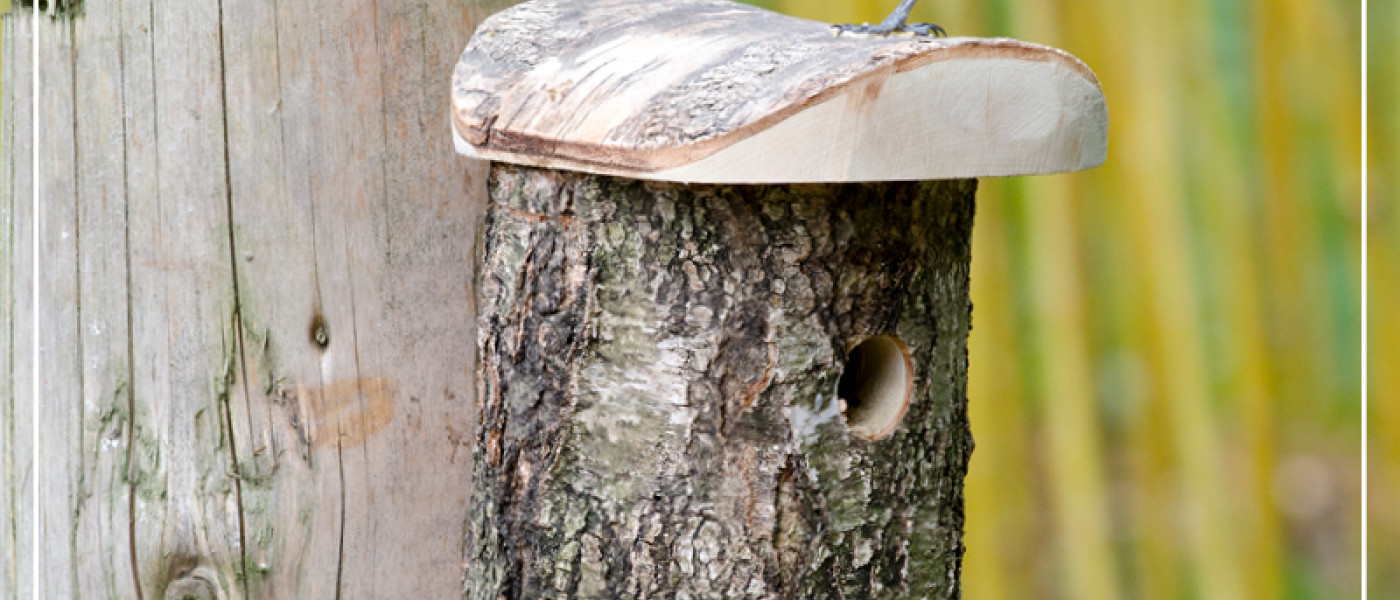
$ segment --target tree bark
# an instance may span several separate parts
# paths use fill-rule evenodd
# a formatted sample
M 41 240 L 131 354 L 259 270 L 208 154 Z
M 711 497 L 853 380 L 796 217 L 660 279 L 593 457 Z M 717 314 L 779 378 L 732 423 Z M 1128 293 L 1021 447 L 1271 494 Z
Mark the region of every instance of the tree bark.
M 478 272 L 479 387 L 474 489 L 468 532 L 467 599 L 476 600 L 555 598 L 956 598 L 962 552 L 963 481 L 973 444 L 966 415 L 966 342 L 970 324 L 968 280 L 975 180 L 806 185 L 693 186 L 494 164 Z M 857 408 L 836 396 L 853 347 L 869 337 L 895 335 L 906 345 L 916 374 L 906 415 L 888 438 L 864 439 L 846 426 Z

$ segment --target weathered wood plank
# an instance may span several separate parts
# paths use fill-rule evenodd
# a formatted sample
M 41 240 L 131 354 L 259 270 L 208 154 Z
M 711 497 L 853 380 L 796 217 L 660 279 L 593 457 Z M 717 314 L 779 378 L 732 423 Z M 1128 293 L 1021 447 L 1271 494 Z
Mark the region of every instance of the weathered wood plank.
M 43 597 L 126 598 L 208 593 L 221 598 L 450 597 L 460 593 L 473 405 L 471 250 L 485 194 L 485 165 L 458 158 L 441 136 L 451 125 L 442 79 L 473 29 L 475 6 L 454 1 L 180 3 L 169 0 L 93 4 L 74 19 L 43 19 L 46 63 L 44 109 L 45 293 L 44 344 L 42 480 L 43 549 L 29 546 L 33 510 L 30 430 L 30 165 L 29 12 L 5 16 L 3 148 L 0 152 L 0 324 L 5 336 L 0 369 L 0 595 L 30 596 L 34 557 L 41 558 Z M 318 315 L 330 337 L 323 348 L 310 331 Z
M 149 103 L 130 93 L 129 109 L 153 147 L 139 159 L 152 162 L 127 167 L 154 169 L 153 188 L 131 193 L 129 222 L 134 388 L 136 396 L 136 462 L 133 469 L 136 529 L 135 552 L 145 598 L 158 598 L 172 585 L 185 592 L 206 588 L 222 598 L 242 598 L 242 564 L 238 497 L 225 410 L 233 377 L 236 337 L 232 324 L 235 304 L 230 259 L 217 3 L 154 0 L 147 8 L 150 22 L 123 29 L 125 34 L 149 44 L 135 52 L 150 55 Z M 123 4 L 139 13 L 141 1 Z
M 376 237 L 375 252 L 352 250 L 352 272 L 368 275 L 364 282 L 379 294 L 355 297 L 358 354 L 372 375 L 396 373 L 400 410 L 381 436 L 367 442 L 369 495 L 374 502 L 365 525 L 371 547 L 383 549 L 378 555 L 365 553 L 346 565 L 366 569 L 369 597 L 456 596 L 461 588 L 464 529 L 470 486 L 469 438 L 475 410 L 472 370 L 475 341 L 472 252 L 478 223 L 485 206 L 486 165 L 460 159 L 449 144 L 437 143 L 439 132 L 450 131 L 448 96 L 441 86 L 475 27 L 464 2 L 376 3 L 384 151 L 380 166 L 384 174 L 382 198 L 368 201 L 383 213 L 368 221 L 351 218 Z
M 21 338 L 18 323 L 25 317 L 19 295 L 27 295 L 29 266 L 20 255 L 22 229 L 28 221 L 25 217 L 29 197 L 31 128 L 28 121 L 32 96 L 29 92 L 29 72 L 28 17 L 12 14 L 3 17 L 3 52 L 0 56 L 3 76 L 0 82 L 7 90 L 0 107 L 4 115 L 0 155 L 4 178 L 0 193 L 0 271 L 0 335 L 4 335 L 4 342 L 0 344 L 0 516 L 0 590 L 12 591 L 19 597 L 30 595 L 29 576 L 28 529 L 23 525 L 28 522 L 32 498 L 26 486 L 29 442 L 17 439 L 21 435 L 29 435 L 27 401 L 21 398 L 20 370 L 24 368 L 21 356 L 30 353 Z
M 451 596 L 460 591 L 461 552 L 469 460 L 453 450 L 469 438 L 471 384 L 470 251 L 481 203 L 460 161 L 432 136 L 449 126 L 439 73 L 449 69 L 473 24 L 460 3 L 439 2 L 255 3 L 225 7 L 234 228 L 246 376 L 237 389 L 249 399 L 234 419 L 247 418 L 250 444 L 240 445 L 251 568 L 268 571 L 250 578 L 250 593 L 327 597 Z M 280 567 L 288 559 L 300 562 L 296 570 Z M 318 325 L 324 325 L 322 342 L 313 338 Z
M 38 594 L 46 598 L 75 598 L 76 530 L 78 517 L 85 509 L 86 498 L 84 461 L 79 446 L 82 428 L 82 384 L 79 343 L 78 248 L 80 241 L 76 215 L 73 52 L 71 22 L 42 18 L 39 23 L 40 87 L 35 97 L 41 108 L 37 136 L 39 147 L 38 173 L 40 205 L 40 263 L 37 284 L 40 297 L 38 327 L 41 333 L 39 349 L 39 435 L 37 469 L 41 534 L 44 540 Z
M 11 276 L 14 265 L 0 258 L 0 337 L 0 403 L 0 589 L 14 589 L 11 565 L 15 542 L 15 534 L 11 519 L 10 503 L 14 494 L 10 460 L 13 444 L 14 427 L 12 414 L 14 398 L 12 365 L 13 355 L 13 338 L 12 331 L 13 313 Z M 13 199 L 11 168 L 12 164 L 7 155 L 0 153 L 0 257 L 8 256 L 12 253 Z M 12 51 L 10 47 L 11 36 L 5 34 L 11 26 L 11 20 L 0 17 L 0 87 L 10 77 L 9 65 L 5 60 Z M 10 138 L 13 124 L 10 104 L 0 96 L 0 147 L 11 148 Z
M 378 597 L 374 553 L 359 551 L 375 547 L 377 513 L 388 508 L 377 505 L 379 486 L 372 477 L 371 463 L 386 425 L 394 420 L 398 384 L 407 374 L 382 371 L 377 352 L 358 353 L 376 346 L 362 339 L 382 316 L 381 291 L 373 283 L 376 269 L 369 257 L 381 254 L 386 233 L 381 212 L 370 207 L 381 202 L 385 192 L 382 158 L 384 133 L 383 100 L 380 94 L 381 62 L 376 48 L 373 1 L 282 2 L 286 24 L 315 29 L 317 34 L 304 33 L 300 51 L 283 54 L 284 77 L 306 81 L 305 94 L 293 101 L 298 134 L 288 161 L 294 175 L 310 184 L 306 197 L 315 210 L 313 249 L 317 278 L 316 303 L 323 321 L 317 344 L 320 352 L 320 397 L 307 405 L 310 438 L 336 460 L 340 487 L 337 539 L 335 593 L 342 597 Z
M 73 576 L 79 598 L 125 598 L 134 595 L 131 543 L 130 496 L 127 474 L 131 427 L 132 349 L 128 326 L 127 211 L 121 17 L 117 3 L 89 3 L 83 18 L 73 21 L 74 53 L 75 109 L 74 113 L 79 251 L 78 274 L 82 396 L 82 426 L 78 438 L 83 500 L 75 527 Z
M 13 565 L 15 557 L 16 535 L 11 517 L 15 515 L 12 504 L 17 492 L 12 472 L 12 455 L 16 430 L 13 415 L 15 399 L 13 365 L 14 353 L 13 318 L 13 300 L 14 288 L 12 282 L 14 263 L 3 258 L 13 255 L 14 198 L 12 169 L 13 162 L 8 152 L 0 152 L 0 336 L 4 336 L 0 343 L 0 589 L 11 590 L 17 587 Z M 9 60 L 13 60 L 13 19 L 0 16 L 0 87 L 12 77 Z M 0 95 L 0 148 L 13 149 L 13 102 L 5 101 Z
M 161 282 L 160 258 L 165 252 L 154 232 L 159 210 L 155 62 L 151 33 L 152 0 L 124 0 L 117 5 L 120 10 L 122 72 L 121 85 L 124 119 L 123 147 L 125 200 L 127 205 L 126 232 L 129 289 L 124 300 L 128 308 L 128 333 L 130 348 L 128 433 L 124 450 L 127 455 L 126 488 L 129 516 L 129 551 L 134 589 L 119 590 L 125 597 L 157 598 L 157 563 L 142 564 L 141 556 L 159 556 L 160 527 L 163 520 L 161 473 L 156 469 L 166 459 L 162 456 L 158 401 L 172 397 L 169 393 L 160 393 L 162 382 L 168 379 L 170 356 L 156 352 L 166 347 L 161 292 L 156 286 Z M 137 315 L 142 308 L 150 312 L 145 315 Z
M 227 95 L 229 160 L 235 245 L 235 267 L 239 289 L 241 351 L 237 384 L 233 388 L 231 410 L 238 447 L 247 548 L 249 598 L 334 598 L 340 550 L 340 519 L 341 491 L 338 456 L 324 444 L 311 445 L 307 407 L 322 402 L 320 354 L 308 335 L 318 293 L 313 205 L 309 198 L 314 183 L 304 177 L 294 180 L 284 145 L 295 145 L 296 123 L 314 123 L 315 115 L 293 112 L 309 103 L 283 90 L 282 46 L 294 46 L 306 35 L 283 34 L 277 1 L 227 2 L 222 16 Z M 289 24 L 303 30 L 315 21 Z

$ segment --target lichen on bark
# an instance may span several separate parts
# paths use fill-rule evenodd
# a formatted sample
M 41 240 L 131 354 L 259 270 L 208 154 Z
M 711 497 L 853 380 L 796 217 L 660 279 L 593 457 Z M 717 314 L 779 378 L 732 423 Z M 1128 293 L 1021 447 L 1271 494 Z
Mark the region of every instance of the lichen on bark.
M 963 481 L 972 444 L 966 416 L 966 341 L 970 323 L 968 272 L 975 181 L 743 186 L 690 186 L 495 164 L 479 261 L 479 418 L 464 597 L 474 600 L 557 598 L 845 598 L 956 598 L 962 551 Z M 916 373 L 910 410 L 890 437 L 873 442 L 848 433 L 835 392 L 848 352 L 867 337 L 897 335 L 911 350 Z

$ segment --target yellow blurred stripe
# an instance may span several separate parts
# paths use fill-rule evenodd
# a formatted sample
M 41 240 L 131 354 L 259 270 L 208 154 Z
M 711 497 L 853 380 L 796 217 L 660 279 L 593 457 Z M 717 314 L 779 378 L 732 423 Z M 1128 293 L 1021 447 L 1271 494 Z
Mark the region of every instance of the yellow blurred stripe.
M 1105 388 L 1116 394 L 1104 399 L 1104 406 L 1114 407 L 1121 415 L 1123 429 L 1105 451 L 1122 470 L 1113 485 L 1125 511 L 1116 535 L 1126 540 L 1124 561 L 1130 570 L 1131 596 L 1142 600 L 1175 600 L 1181 597 L 1182 563 L 1190 560 L 1179 545 L 1179 479 L 1173 465 L 1173 430 L 1160 425 L 1166 414 L 1149 349 L 1147 285 L 1152 275 L 1134 261 L 1141 241 L 1126 224 L 1137 200 L 1127 191 L 1140 184 L 1126 175 L 1121 157 L 1122 144 L 1131 144 L 1132 124 L 1142 117 L 1126 93 L 1141 68 L 1133 54 L 1138 40 L 1125 26 L 1130 16 L 1123 3 L 1116 0 L 1095 0 L 1084 3 L 1063 3 L 1066 48 L 1090 64 L 1102 81 L 1110 112 L 1110 155 L 1108 163 L 1081 176 L 1093 184 L 1094 196 L 1086 198 L 1083 239 L 1094 240 L 1092 247 L 1102 253 L 1097 262 L 1111 271 L 1095 274 L 1091 296 L 1100 304 L 1095 318 L 1109 347 L 1095 349 L 1095 369 L 1116 383 Z
M 1120 597 L 1105 486 L 1102 437 L 1093 384 L 1093 371 L 1079 261 L 1079 237 L 1076 217 L 1080 204 L 1072 184 L 1076 176 L 1029 177 L 1025 182 L 1025 227 L 1033 308 L 1032 346 L 1042 365 L 1037 371 L 1048 454 L 1049 485 L 1053 503 L 1057 547 L 1062 569 L 1059 579 L 1066 598 L 1112 599 Z M 1052 0 L 1023 0 L 1012 15 L 1013 35 L 1051 45 L 1058 44 L 1058 13 Z
M 859 23 L 865 21 L 877 21 L 885 15 L 873 16 L 879 12 L 882 3 L 877 0 L 847 0 L 814 2 L 810 0 L 775 0 L 771 2 L 774 11 L 802 18 L 831 23 Z M 897 0 L 889 3 L 886 14 L 896 6 Z
M 1122 162 L 1127 184 L 1123 191 L 1129 230 L 1138 243 L 1140 265 L 1146 272 L 1156 379 L 1172 432 L 1183 505 L 1180 517 L 1191 551 L 1190 559 L 1200 598 L 1228 600 L 1244 597 L 1237 554 L 1232 542 L 1232 528 L 1226 514 L 1225 501 L 1232 488 L 1226 487 L 1219 463 L 1223 458 L 1214 425 L 1195 298 L 1186 241 L 1190 239 L 1183 219 L 1174 123 L 1174 85 L 1180 85 L 1181 72 L 1174 59 L 1180 51 L 1161 35 L 1163 30 L 1183 28 L 1164 5 L 1132 2 L 1126 6 L 1128 28 L 1135 43 L 1129 51 L 1136 68 L 1130 81 L 1124 82 L 1127 99 L 1137 110 L 1126 125 L 1127 135 L 1118 141 L 1116 155 Z
M 935 3 L 924 0 L 916 5 L 911 15 L 911 21 L 935 23 L 944 26 L 950 36 L 988 36 L 987 4 L 986 0 L 957 0 Z
M 1312 63 L 1308 53 L 1314 50 L 1314 21 L 1319 15 L 1300 0 L 1253 0 L 1254 33 L 1260 45 L 1255 51 L 1257 149 L 1262 159 L 1265 238 L 1267 276 L 1271 287 L 1270 328 L 1275 337 L 1273 363 L 1280 376 L 1279 397 L 1289 411 L 1318 411 L 1318 398 L 1332 398 L 1336 382 L 1329 359 L 1334 355 L 1328 323 L 1318 322 L 1329 317 L 1317 272 L 1318 243 L 1316 228 L 1302 194 L 1308 181 L 1299 175 L 1305 164 L 1300 158 L 1298 127 L 1324 84 L 1315 79 L 1321 74 L 1304 68 Z
M 1373 183 L 1370 200 L 1371 226 L 1369 233 L 1369 306 L 1370 310 L 1369 345 L 1369 471 L 1369 562 L 1370 590 L 1374 592 L 1391 589 L 1400 584 L 1400 368 L 1400 312 L 1396 304 L 1400 295 L 1400 213 L 1395 192 Z M 1372 171 L 1388 170 L 1391 178 L 1400 173 L 1400 159 L 1395 155 L 1386 156 L 1373 153 Z
M 1247 231 L 1252 224 L 1237 164 L 1230 163 L 1207 174 L 1201 173 L 1204 197 L 1200 202 L 1214 236 L 1208 251 L 1219 272 L 1220 288 L 1230 292 L 1211 299 L 1224 315 L 1222 322 L 1228 331 L 1216 337 L 1226 346 L 1220 349 L 1226 363 L 1235 367 L 1233 376 L 1224 389 L 1225 400 L 1238 406 L 1239 448 L 1243 454 L 1245 469 L 1237 486 L 1230 512 L 1236 519 L 1247 564 L 1250 598 L 1280 598 L 1282 588 L 1281 553 L 1278 511 L 1273 499 L 1273 473 L 1276 467 L 1274 403 L 1276 399 L 1269 364 L 1267 341 L 1264 330 L 1257 266 L 1251 252 L 1249 237 L 1230 233 Z M 1196 133 L 1209 137 L 1210 133 L 1198 129 Z M 1223 118 L 1212 121 L 1218 125 L 1225 122 Z
M 1019 600 L 1041 596 L 1037 579 L 1025 576 L 1036 569 L 1035 557 L 1043 556 L 1032 533 L 1042 529 L 1039 524 L 1042 513 L 1028 484 L 1036 475 L 1029 442 L 1032 436 L 1022 387 L 1015 313 L 1011 300 L 1012 276 L 1010 271 L 1012 256 L 1004 180 L 984 179 L 978 184 L 976 224 L 973 238 L 971 288 L 974 321 L 969 341 L 969 417 L 976 445 L 966 481 L 965 553 L 963 567 L 963 597 L 973 600 Z M 914 20 L 935 22 L 950 28 L 950 35 L 974 35 L 987 32 L 985 1 L 960 0 L 932 6 L 917 4 Z
M 1372 5 L 1370 41 L 1369 155 L 1368 266 L 1369 303 L 1368 360 L 1370 446 L 1369 457 L 1369 563 L 1370 591 L 1382 593 L 1400 586 L 1400 367 L 1400 309 L 1396 308 L 1400 295 L 1400 193 L 1400 111 L 1395 104 L 1400 101 L 1400 46 L 1391 34 L 1400 30 L 1400 8 L 1391 3 L 1381 6 Z
M 976 443 L 966 482 L 966 522 L 963 597 L 981 600 L 1021 599 L 1035 597 L 1035 580 L 1023 576 L 1031 567 L 1025 558 L 1030 554 L 1029 532 L 1036 530 L 1034 520 L 1037 515 L 1026 484 L 1033 476 L 1027 442 L 1029 435 L 1018 362 L 1014 350 L 1018 343 L 1013 326 L 1016 319 L 1008 298 L 1010 254 L 1007 241 L 1005 201 L 992 181 L 979 186 L 977 216 L 973 239 L 972 292 L 974 324 L 969 342 L 969 415 Z
M 1234 506 L 1230 506 L 1248 565 L 1250 598 L 1281 598 L 1281 559 L 1278 511 L 1273 500 L 1273 472 L 1276 467 L 1274 403 L 1276 399 L 1270 369 L 1256 265 L 1248 237 L 1231 233 L 1247 231 L 1252 224 L 1243 182 L 1238 175 L 1242 166 L 1221 156 L 1210 173 L 1198 173 L 1204 197 L 1199 200 L 1210 234 L 1206 250 L 1215 266 L 1220 289 L 1230 292 L 1209 299 L 1223 315 L 1220 323 L 1228 330 L 1214 337 L 1224 346 L 1218 349 L 1223 361 L 1235 369 L 1224 387 L 1222 400 L 1237 410 L 1236 426 L 1244 465 L 1233 494 Z M 1218 129 L 1226 120 L 1207 119 L 1216 126 L 1195 128 L 1194 133 L 1210 139 L 1207 143 L 1223 142 L 1202 129 Z
M 1103 450 L 1094 393 L 1076 245 L 1078 238 L 1074 214 L 1078 206 L 1072 197 L 1069 176 L 1053 176 L 1027 181 L 1026 217 L 1031 287 L 1034 296 L 1032 346 L 1042 365 L 1037 372 L 1043 397 L 1041 401 L 1046 440 L 1049 483 L 1055 513 L 1056 539 L 1063 570 L 1061 580 L 1066 598 L 1112 599 L 1120 597 L 1115 572 L 1116 561 L 1110 544 L 1110 522 L 1104 485 Z
M 798 17 L 831 23 L 878 23 L 891 13 L 901 0 L 846 0 L 814 2 L 810 0 L 773 0 L 765 3 L 751 2 L 771 6 L 774 11 Z M 959 0 L 937 4 L 924 0 L 915 5 L 908 22 L 933 22 L 950 28 L 951 35 L 979 35 L 983 32 L 982 23 L 985 2 L 974 2 L 970 0 Z
M 1282 558 L 1278 510 L 1273 500 L 1274 472 L 1276 467 L 1274 403 L 1276 399 L 1269 358 L 1258 262 L 1253 253 L 1252 218 L 1243 141 L 1230 134 L 1236 130 L 1227 112 L 1224 95 L 1228 85 L 1215 65 L 1215 46 L 1206 44 L 1188 44 L 1183 53 L 1203 83 L 1199 93 L 1183 94 L 1187 113 L 1194 116 L 1187 124 L 1186 148 L 1197 158 L 1190 166 L 1197 196 L 1193 202 L 1202 216 L 1198 233 L 1204 255 L 1212 257 L 1207 272 L 1215 282 L 1211 294 L 1203 298 L 1208 310 L 1220 316 L 1214 323 L 1226 330 L 1208 338 L 1219 345 L 1212 354 L 1232 369 L 1220 388 L 1222 408 L 1235 411 L 1234 427 L 1237 450 L 1228 451 L 1229 456 L 1241 455 L 1240 468 L 1231 479 L 1239 483 L 1227 509 L 1240 545 L 1248 597 L 1266 599 L 1283 597 Z M 1211 15 L 1203 0 L 1188 0 L 1183 6 L 1187 23 L 1207 23 Z

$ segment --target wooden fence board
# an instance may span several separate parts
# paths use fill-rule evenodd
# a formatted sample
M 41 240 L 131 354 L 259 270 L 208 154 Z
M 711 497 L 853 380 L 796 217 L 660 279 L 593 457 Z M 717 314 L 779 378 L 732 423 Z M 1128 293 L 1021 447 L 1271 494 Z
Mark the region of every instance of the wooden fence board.
M 430 136 L 446 129 L 446 101 L 438 75 L 448 71 L 472 25 L 464 9 L 437 3 L 282 4 L 239 7 L 248 13 L 226 15 L 226 41 L 241 48 L 227 51 L 230 87 L 230 153 L 234 179 L 234 226 L 245 351 L 248 430 L 260 454 L 240 456 L 246 477 L 257 477 L 260 486 L 244 489 L 251 547 L 270 568 L 264 590 L 353 597 L 455 594 L 460 586 L 462 529 L 470 465 L 453 450 L 467 440 L 472 390 L 467 370 L 474 338 L 470 313 L 470 249 L 479 204 L 473 203 L 466 165 Z M 305 555 L 298 572 L 276 569 L 271 561 Z M 324 348 L 313 338 L 318 323 L 329 338 Z M 251 129 L 278 130 L 281 136 L 258 135 Z M 280 253 L 266 256 L 255 249 L 276 246 Z
M 303 180 L 301 194 L 292 194 L 287 157 L 283 150 L 289 102 L 283 91 L 279 50 L 281 35 L 277 2 L 252 2 L 226 4 L 223 17 L 227 90 L 229 162 L 236 244 L 234 264 L 239 279 L 242 353 L 231 413 L 243 441 L 238 448 L 248 549 L 249 597 L 333 597 L 340 552 L 340 487 L 337 457 L 323 447 L 310 446 L 302 404 L 321 388 L 319 355 L 304 348 L 317 294 L 311 203 L 305 194 L 310 184 Z
M 4 58 L 10 69 L 9 85 L 14 89 L 2 101 L 12 115 L 12 142 L 0 155 L 11 168 L 10 204 L 12 218 L 6 245 L 9 269 L 11 329 L 8 337 L 12 380 L 6 396 L 9 438 L 5 487 L 11 494 L 6 507 L 11 544 L 6 543 L 6 565 L 16 597 L 31 597 L 36 587 L 33 578 L 35 555 L 32 534 L 35 512 L 32 430 L 35 416 L 32 410 L 33 388 L 32 366 L 33 304 L 31 292 L 34 284 L 32 243 L 33 153 L 32 18 L 28 14 L 6 17 L 6 40 L 9 45 Z
M 38 164 L 41 232 L 39 248 L 41 258 L 37 281 L 40 296 L 38 329 L 42 334 L 39 347 L 39 469 L 38 508 L 44 545 L 39 596 L 46 598 L 75 598 L 71 566 L 76 562 L 76 517 L 85 509 L 84 464 L 78 446 L 81 430 L 81 390 L 78 304 L 77 253 L 80 236 L 76 221 L 73 72 L 71 27 L 41 27 L 39 41 L 41 86 L 35 98 L 41 107 L 37 137 L 41 155 Z
M 18 495 L 12 471 L 13 465 L 12 456 L 17 429 L 14 418 L 15 395 L 13 365 L 15 353 L 13 329 L 14 289 L 12 282 L 15 265 L 11 260 L 0 260 L 0 334 L 5 338 L 0 343 L 0 512 L 7 517 L 17 516 L 13 503 Z M 12 159 L 6 154 L 0 154 L 0 257 L 13 255 L 14 200 Z M 16 556 L 16 534 L 12 518 L 0 518 L 0 589 L 8 590 L 17 589 L 16 575 L 13 569 Z M 9 81 L 12 76 L 13 45 L 14 34 L 10 32 L 16 22 L 12 19 L 2 19 L 0 23 L 0 80 Z M 13 102 L 0 101 L 0 146 L 13 150 Z
M 157 406 L 158 383 L 168 379 L 169 360 L 155 356 L 156 343 L 164 349 L 161 313 L 139 316 L 138 309 L 161 310 L 161 291 L 154 285 L 161 280 L 158 257 L 164 252 L 158 239 L 153 239 L 150 222 L 158 210 L 159 164 L 157 160 L 157 138 L 155 62 L 152 36 L 152 6 L 150 0 L 123 0 L 118 4 L 122 68 L 124 186 L 127 214 L 124 230 L 129 243 L 126 256 L 129 287 L 126 295 L 130 349 L 129 383 L 130 393 L 128 434 L 123 449 L 127 454 L 126 479 L 129 526 L 128 550 L 135 589 L 120 590 L 129 597 L 147 598 L 158 597 L 153 583 L 155 564 L 141 565 L 141 556 L 159 556 L 157 529 L 164 515 L 160 508 L 160 481 L 154 468 L 162 463 L 159 427 L 155 421 L 162 412 Z
M 241 542 L 237 488 L 225 418 L 236 347 L 233 320 L 235 303 L 230 262 L 217 4 L 156 0 L 150 4 L 151 103 L 130 102 L 131 113 L 150 112 L 156 185 L 153 196 L 133 198 L 129 227 L 132 276 L 131 303 L 135 372 L 137 444 L 150 444 L 135 453 L 136 557 L 146 597 L 159 597 L 170 584 L 218 589 L 222 598 L 241 598 Z
M 89 4 L 75 18 L 40 18 L 43 72 L 40 177 L 44 202 L 41 414 L 43 548 L 33 549 L 31 369 L 31 164 L 30 13 L 21 8 L 5 16 L 0 177 L 0 488 L 0 596 L 30 596 L 34 556 L 42 555 L 41 597 L 158 598 L 171 593 L 211 593 L 221 598 L 450 597 L 460 593 L 474 404 L 471 250 L 484 200 L 485 166 L 458 158 L 451 148 L 446 91 L 452 66 L 486 7 L 443 0 L 328 2 L 123 0 Z
M 106 2 L 89 5 L 86 19 L 73 22 L 74 48 L 73 64 L 75 109 L 73 114 L 77 197 L 78 261 L 79 348 L 81 352 L 82 422 L 78 437 L 82 469 L 83 499 L 75 526 L 74 577 L 80 598 L 115 598 L 134 588 L 131 547 L 130 497 L 127 474 L 130 433 L 132 354 L 128 317 L 127 208 L 122 81 L 124 73 L 119 5 Z
M 20 522 L 29 513 L 25 503 L 33 500 L 26 488 L 22 487 L 20 469 L 29 462 L 16 456 L 27 444 L 20 444 L 16 437 L 28 431 L 19 424 L 31 422 L 21 417 L 18 363 L 20 354 L 29 352 L 17 334 L 16 324 L 20 317 L 18 271 L 28 271 L 17 255 L 19 230 L 22 226 L 19 213 L 21 200 L 29 197 L 28 189 L 21 193 L 17 173 L 28 179 L 29 126 L 27 117 L 20 117 L 21 108 L 29 107 L 28 81 L 27 70 L 19 68 L 30 56 L 28 43 L 22 44 L 27 35 L 27 23 L 18 16 L 4 18 L 0 62 L 4 79 L 15 90 L 0 102 L 0 109 L 3 113 L 3 125 L 0 129 L 4 151 L 0 151 L 0 232 L 0 256 L 10 257 L 0 261 L 0 335 L 4 335 L 4 342 L 0 344 L 0 511 L 8 518 L 0 518 L 0 590 L 14 590 L 18 596 L 27 577 L 20 577 Z

